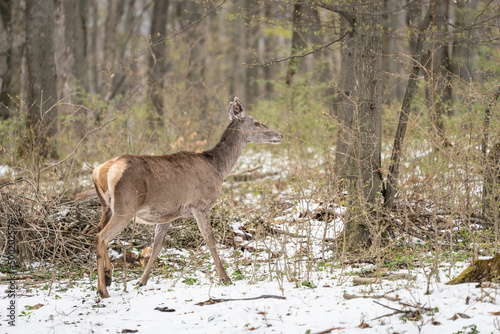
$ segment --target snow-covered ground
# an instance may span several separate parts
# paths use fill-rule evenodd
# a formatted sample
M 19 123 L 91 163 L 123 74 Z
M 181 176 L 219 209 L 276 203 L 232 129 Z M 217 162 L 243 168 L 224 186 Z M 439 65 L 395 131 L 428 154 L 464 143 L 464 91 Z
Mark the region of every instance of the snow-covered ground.
M 95 293 L 96 278 L 83 277 L 73 280 L 34 282 L 19 281 L 16 298 L 11 300 L 6 293 L 0 296 L 0 333 L 257 333 L 500 333 L 500 290 L 498 285 L 478 287 L 474 283 L 451 286 L 443 284 L 464 269 L 467 263 L 455 263 L 452 268 L 445 262 L 440 264 L 439 283 L 434 275 L 430 279 L 430 294 L 425 294 L 428 283 L 424 271 L 415 265 L 410 279 L 384 280 L 379 283 L 355 285 L 353 281 L 361 272 L 372 269 L 374 265 L 358 264 L 339 266 L 341 262 L 332 242 L 343 228 L 342 218 L 345 208 L 309 199 L 297 199 L 288 197 L 281 202 L 280 212 L 267 217 L 263 211 L 260 217 L 272 232 L 259 237 L 252 230 L 257 223 L 243 220 L 231 223 L 235 248 L 219 245 L 219 252 L 234 283 L 228 287 L 215 284 L 214 265 L 205 246 L 195 250 L 167 249 L 161 255 L 161 265 L 155 264 L 156 274 L 152 274 L 147 285 L 139 289 L 136 285 L 138 273 L 129 274 L 126 293 L 120 274 L 109 288 L 110 298 L 101 300 Z M 267 155 L 258 162 L 242 157 L 236 171 L 262 164 L 261 173 L 277 170 Z M 17 319 L 13 328 L 8 325 L 7 307 L 15 299 Z M 236 191 L 235 198 L 259 205 L 251 191 L 247 197 Z M 234 299 L 213 304 L 197 305 L 210 299 Z M 120 254 L 110 248 L 111 258 L 121 258 Z M 431 270 L 430 256 L 422 261 Z M 408 270 L 394 270 L 392 274 L 407 274 Z M 155 308 L 166 308 L 171 312 L 163 312 Z M 141 254 L 141 249 L 133 249 L 134 254 Z M 285 167 L 280 174 L 288 172 Z
M 362 285 L 353 285 L 351 275 L 341 275 L 340 268 L 332 271 L 319 271 L 314 273 L 311 280 L 317 287 L 313 288 L 301 286 L 289 282 L 240 280 L 229 286 L 212 285 L 206 275 L 200 273 L 196 283 L 192 285 L 179 281 L 173 286 L 175 279 L 152 277 L 146 286 L 140 289 L 134 287 L 136 280 L 128 281 L 128 292 L 122 292 L 123 285 L 115 283 L 110 287 L 110 299 L 98 299 L 88 279 L 74 282 L 61 281 L 54 284 L 50 296 L 46 286 L 33 286 L 29 289 L 20 287 L 16 302 L 18 316 L 15 327 L 8 327 L 5 314 L 9 299 L 2 297 L 2 322 L 0 329 L 2 333 L 220 333 L 320 333 L 332 328 L 331 333 L 491 333 L 498 332 L 495 326 L 500 309 L 497 287 L 477 288 L 474 283 L 451 286 L 433 282 L 430 295 L 425 295 L 426 280 L 424 275 L 415 272 L 416 280 L 384 281 L 380 284 Z M 270 298 L 228 301 L 202 306 L 196 304 L 212 298 L 232 299 L 258 297 L 263 295 L 282 296 L 287 299 Z M 398 311 L 416 310 L 416 306 L 425 307 L 421 315 L 401 313 L 390 315 Z M 398 301 L 371 297 L 381 295 L 398 298 Z M 345 299 L 345 293 L 369 298 Z M 156 307 L 174 309 L 170 312 L 160 312 Z M 457 266 L 453 271 L 461 270 L 463 266 Z M 447 281 L 442 273 L 442 282 Z

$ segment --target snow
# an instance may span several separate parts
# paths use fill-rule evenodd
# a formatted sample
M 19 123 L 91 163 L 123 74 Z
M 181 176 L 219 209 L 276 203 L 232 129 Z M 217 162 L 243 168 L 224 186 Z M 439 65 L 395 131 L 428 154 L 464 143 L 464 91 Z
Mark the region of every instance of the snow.
M 109 288 L 110 298 L 102 299 L 96 294 L 97 279 L 85 277 L 74 280 L 57 280 L 50 289 L 51 282 L 33 282 L 19 281 L 15 299 L 17 310 L 16 327 L 10 327 L 7 322 L 7 308 L 11 300 L 6 293 L 0 298 L 0 333 L 120 333 L 125 332 L 156 333 L 319 333 L 331 329 L 331 333 L 471 333 L 492 333 L 500 331 L 500 315 L 491 315 L 500 311 L 499 287 L 494 284 L 488 287 L 476 287 L 476 283 L 450 286 L 444 284 L 463 270 L 468 263 L 440 263 L 439 281 L 434 275 L 429 279 L 425 274 L 431 270 L 432 261 L 427 263 L 428 268 L 411 268 L 411 279 L 385 280 L 377 284 L 355 285 L 352 279 L 361 274 L 379 269 L 371 263 L 339 266 L 339 256 L 325 239 L 334 240 L 343 228 L 342 218 L 346 208 L 307 198 L 293 200 L 282 200 L 284 205 L 278 216 L 261 216 L 277 234 L 254 239 L 250 220 L 229 223 L 235 235 L 234 240 L 239 249 L 218 245 L 219 253 L 233 282 L 229 287 L 217 284 L 213 262 L 206 247 L 201 247 L 197 250 L 167 249 L 158 256 L 164 268 L 151 274 L 148 284 L 140 289 L 136 285 L 140 273 L 129 274 L 126 292 L 121 276 L 116 277 Z M 276 171 L 277 162 L 265 154 L 257 163 L 243 156 L 236 170 L 264 164 L 260 172 Z M 202 306 L 196 304 L 213 298 L 238 299 L 257 297 L 266 295 L 277 297 L 246 300 L 234 300 Z M 248 194 L 236 192 L 235 198 L 242 198 L 249 204 L 261 204 L 249 190 Z M 403 313 L 424 306 L 420 316 Z M 109 247 L 110 258 L 121 258 L 122 254 Z M 169 307 L 174 312 L 160 312 L 156 307 Z M 395 274 L 408 274 L 407 270 L 394 270 Z M 348 294 L 365 298 L 347 299 Z M 429 259 L 433 258 L 431 253 L 422 255 Z M 142 252 L 137 249 L 131 249 L 136 255 Z M 425 294 L 429 283 L 431 294 Z
M 332 273 L 318 271 L 312 276 L 316 288 L 298 287 L 292 282 L 264 281 L 252 282 L 248 280 L 237 281 L 228 287 L 210 283 L 210 279 L 201 274 L 197 278 L 200 283 L 191 285 L 179 282 L 173 287 L 174 280 L 154 276 L 145 287 L 139 289 L 134 286 L 136 279 L 128 282 L 128 292 L 122 292 L 123 285 L 115 283 L 110 287 L 110 298 L 101 300 L 96 295 L 91 284 L 88 279 L 69 283 L 65 281 L 55 283 L 50 295 L 40 287 L 31 290 L 20 287 L 16 301 L 19 313 L 24 310 L 27 315 L 17 318 L 16 327 L 8 327 L 4 320 L 1 327 L 9 333 L 121 333 L 123 329 L 136 330 L 140 333 L 166 332 L 171 333 L 307 333 L 314 333 L 333 328 L 333 333 L 419 333 L 449 333 L 466 332 L 475 326 L 480 333 L 495 332 L 494 321 L 496 317 L 488 312 L 499 312 L 496 288 L 476 288 L 474 283 L 451 286 L 433 282 L 430 295 L 425 295 L 426 281 L 424 275 L 415 273 L 417 280 L 384 281 L 380 284 L 354 286 L 350 276 L 343 276 L 338 269 Z M 395 312 L 376 303 L 400 310 L 406 309 L 397 302 L 384 299 L 361 298 L 345 300 L 344 293 L 364 296 L 385 295 L 400 298 L 402 303 L 432 308 L 435 312 L 424 312 L 420 320 L 409 320 L 399 315 L 385 316 Z M 285 300 L 272 298 L 264 299 L 230 301 L 201 306 L 195 304 L 213 298 L 242 298 L 257 297 L 263 295 L 285 296 Z M 160 312 L 154 308 L 167 306 L 175 312 Z M 27 306 L 33 306 L 40 303 L 44 305 L 36 310 L 28 310 Z M 471 317 L 451 320 L 458 313 Z M 1 308 L 4 313 L 8 299 L 3 299 Z M 363 320 L 370 328 L 358 328 Z M 442 272 L 442 281 L 447 281 Z

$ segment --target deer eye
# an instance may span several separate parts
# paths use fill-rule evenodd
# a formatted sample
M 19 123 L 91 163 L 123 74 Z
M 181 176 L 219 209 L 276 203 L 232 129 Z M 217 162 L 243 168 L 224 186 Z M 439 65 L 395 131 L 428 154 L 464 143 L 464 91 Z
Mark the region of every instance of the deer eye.
M 261 127 L 262 124 L 259 122 L 254 122 L 254 126 L 259 127 Z

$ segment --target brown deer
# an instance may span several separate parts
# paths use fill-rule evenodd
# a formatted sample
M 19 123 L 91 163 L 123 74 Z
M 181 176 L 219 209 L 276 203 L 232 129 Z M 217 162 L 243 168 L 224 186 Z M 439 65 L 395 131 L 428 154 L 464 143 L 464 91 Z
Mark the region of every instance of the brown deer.
M 237 97 L 229 105 L 228 111 L 231 122 L 214 148 L 200 153 L 188 152 L 180 152 L 167 155 L 153 156 L 141 156 L 127 155 L 119 156 L 100 165 L 93 170 L 93 179 L 97 194 L 102 206 L 102 216 L 97 228 L 98 233 L 95 239 L 97 257 L 98 293 L 104 298 L 109 297 L 107 289 L 112 280 L 112 269 L 107 250 L 108 243 L 116 237 L 132 219 L 145 224 L 156 224 L 155 236 L 151 255 L 144 272 L 138 283 L 140 287 L 147 283 L 150 271 L 160 250 L 167 231 L 172 222 L 177 219 L 194 218 L 197 222 L 199 228 L 215 262 L 217 274 L 224 284 L 231 284 L 230 280 L 224 269 L 216 249 L 216 243 L 210 223 L 210 210 L 215 203 L 222 190 L 222 183 L 229 174 L 247 143 L 280 143 L 283 136 L 247 115 L 243 105 Z

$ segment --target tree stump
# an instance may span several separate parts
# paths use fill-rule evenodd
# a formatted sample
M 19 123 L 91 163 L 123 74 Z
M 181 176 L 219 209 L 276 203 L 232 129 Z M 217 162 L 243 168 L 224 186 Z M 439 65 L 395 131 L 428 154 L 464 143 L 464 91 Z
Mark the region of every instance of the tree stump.
M 465 283 L 478 282 L 491 281 L 496 282 L 500 282 L 500 254 L 497 254 L 494 258 L 486 260 L 476 260 L 467 268 L 454 279 L 445 284 L 450 285 Z

